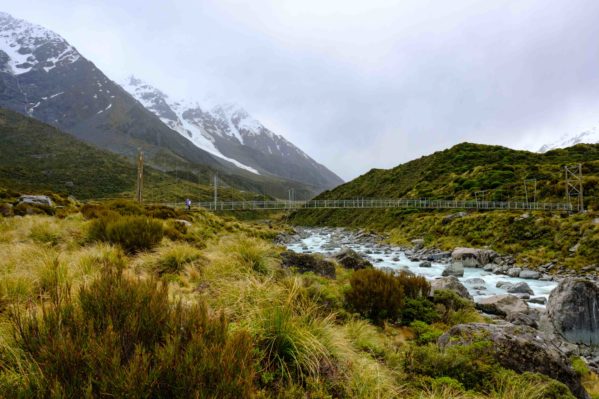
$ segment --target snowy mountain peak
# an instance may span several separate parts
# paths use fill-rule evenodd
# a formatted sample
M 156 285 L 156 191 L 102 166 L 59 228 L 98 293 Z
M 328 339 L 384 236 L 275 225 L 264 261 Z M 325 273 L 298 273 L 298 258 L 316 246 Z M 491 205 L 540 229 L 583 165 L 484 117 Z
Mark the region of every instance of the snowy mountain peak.
M 599 143 L 599 126 L 595 126 L 588 130 L 575 134 L 568 134 L 564 135 L 557 140 L 555 142 L 543 145 L 539 150 L 539 152 L 546 152 L 555 149 L 560 148 L 564 148 L 572 146 L 581 143 L 591 143 L 589 144 Z
M 19 75 L 34 70 L 43 70 L 47 73 L 57 66 L 75 62 L 80 58 L 80 54 L 59 35 L 38 25 L 33 24 L 23 20 L 17 19 L 4 12 L 0 12 L 0 71 L 8 72 L 14 75 Z
M 339 184 L 341 180 L 283 137 L 274 133 L 253 117 L 239 104 L 232 102 L 217 102 L 212 99 L 205 101 L 173 100 L 163 92 L 138 78 L 130 77 L 123 87 L 148 109 L 156 115 L 166 124 L 204 150 L 249 171 L 256 173 L 266 173 L 301 181 L 312 182 L 323 179 L 316 184 L 325 187 Z

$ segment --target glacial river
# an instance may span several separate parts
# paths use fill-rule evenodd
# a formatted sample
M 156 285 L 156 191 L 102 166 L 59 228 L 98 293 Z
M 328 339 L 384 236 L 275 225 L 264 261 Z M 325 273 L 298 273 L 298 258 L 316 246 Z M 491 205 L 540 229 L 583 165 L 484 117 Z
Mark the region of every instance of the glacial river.
M 419 267 L 421 261 L 411 261 L 400 248 L 387 245 L 381 245 L 361 243 L 356 243 L 346 240 L 339 240 L 339 234 L 335 233 L 335 239 L 330 231 L 318 229 L 306 229 L 305 232 L 309 234 L 306 238 L 302 238 L 287 244 L 287 248 L 299 253 L 321 253 L 327 256 L 344 248 L 350 248 L 368 258 L 375 267 L 386 267 L 399 270 L 408 270 L 418 275 L 422 275 L 431 280 L 440 276 L 447 265 L 433 262 L 430 268 Z M 487 272 L 480 268 L 465 268 L 463 277 L 458 278 L 469 291 L 475 301 L 494 295 L 507 294 L 507 290 L 496 287 L 497 282 L 504 281 L 512 283 L 526 282 L 535 293 L 530 297 L 548 297 L 550 293 L 558 284 L 553 281 L 545 281 L 530 279 L 525 279 Z M 476 281 L 471 279 L 482 279 L 483 285 L 480 280 Z

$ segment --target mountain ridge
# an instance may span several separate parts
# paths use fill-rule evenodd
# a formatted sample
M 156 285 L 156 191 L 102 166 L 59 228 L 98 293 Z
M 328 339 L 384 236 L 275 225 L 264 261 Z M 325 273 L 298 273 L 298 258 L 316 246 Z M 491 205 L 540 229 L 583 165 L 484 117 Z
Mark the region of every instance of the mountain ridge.
M 339 177 L 322 165 L 318 163 L 282 136 L 272 132 L 236 103 L 217 103 L 209 104 L 186 100 L 174 100 L 163 91 L 131 75 L 122 86 L 147 108 L 157 116 L 168 126 L 190 140 L 197 146 L 214 155 L 234 163 L 238 166 L 257 174 L 265 173 L 306 183 L 325 188 L 330 188 L 344 182 Z

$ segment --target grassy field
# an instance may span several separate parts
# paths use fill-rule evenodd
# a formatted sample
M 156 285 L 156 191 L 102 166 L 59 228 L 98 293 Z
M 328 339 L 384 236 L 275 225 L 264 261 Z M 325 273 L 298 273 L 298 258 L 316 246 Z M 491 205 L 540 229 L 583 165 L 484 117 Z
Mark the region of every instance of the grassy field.
M 66 207 L 58 216 L 38 215 L 0 219 L 0 397 L 160 397 L 349 398 L 569 398 L 562 384 L 538 374 L 518 374 L 500 367 L 484 350 L 485 342 L 441 352 L 434 343 L 440 334 L 454 324 L 483 320 L 470 304 L 452 297 L 430 301 L 421 294 L 408 294 L 409 282 L 373 275 L 397 286 L 396 316 L 391 319 L 379 311 L 375 320 L 366 313 L 355 282 L 365 276 L 336 266 L 335 279 L 309 273 L 301 274 L 281 265 L 280 249 L 271 240 L 287 227 L 256 221 L 246 221 L 199 212 L 191 214 L 159 208 L 144 208 L 132 203 L 121 202 L 82 207 Z M 596 378 L 581 364 L 577 364 L 590 389 L 597 395 Z M 426 309 L 426 321 L 413 318 L 414 309 Z M 151 226 L 152 236 L 135 230 L 137 225 Z

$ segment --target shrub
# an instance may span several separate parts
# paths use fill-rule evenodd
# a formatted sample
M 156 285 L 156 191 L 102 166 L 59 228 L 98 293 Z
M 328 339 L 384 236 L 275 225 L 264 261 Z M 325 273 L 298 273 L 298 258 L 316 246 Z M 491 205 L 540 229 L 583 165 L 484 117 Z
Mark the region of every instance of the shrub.
M 414 299 L 419 298 L 426 298 L 429 296 L 431 289 L 430 283 L 426 279 L 425 277 L 416 275 L 411 272 L 401 271 L 396 277 L 403 289 L 404 294 L 406 297 Z
M 398 279 L 392 275 L 376 269 L 361 269 L 353 273 L 350 279 L 350 288 L 346 293 L 345 299 L 349 308 L 376 323 L 380 323 L 386 320 L 394 321 L 398 319 L 403 303 L 403 289 Z
M 138 216 L 146 214 L 143 206 L 136 202 L 130 200 L 120 199 L 118 200 L 114 200 L 106 203 L 106 207 L 110 210 L 114 211 L 121 215 L 126 216 Z
M 155 397 L 236 398 L 253 396 L 254 362 L 250 336 L 241 330 L 228 334 L 228 326 L 223 316 L 215 317 L 209 315 L 206 306 L 185 307 L 180 304 L 174 306 L 169 303 L 167 288 L 152 280 L 131 280 L 124 277 L 121 270 L 109 267 L 103 270 L 102 276 L 89 286 L 80 289 L 77 301 L 66 297 L 63 302 L 45 307 L 42 315 L 13 316 L 16 328 L 16 344 L 26 357 L 6 366 L 19 373 L 28 370 L 29 375 L 23 376 L 18 384 L 3 387 L 7 397 Z M 37 371 L 31 365 L 40 365 L 41 370 Z
M 157 245 L 162 240 L 163 234 L 163 229 L 162 222 L 154 219 L 141 216 L 130 216 L 126 217 L 105 217 L 94 220 L 89 229 L 88 236 L 91 240 L 102 241 L 120 245 L 126 252 L 131 253 L 150 249 Z
M 475 310 L 472 302 L 460 296 L 455 292 L 451 290 L 436 290 L 434 294 L 433 301 L 437 305 L 437 310 L 443 322 L 452 325 L 459 324 L 463 322 L 467 322 L 478 321 L 480 317 Z
M 439 315 L 433 303 L 429 300 L 425 298 L 406 298 L 404 305 L 401 311 L 401 323 L 404 325 L 408 325 L 414 321 L 419 320 L 429 324 L 439 319 Z
M 421 345 L 436 342 L 439 337 L 444 333 L 440 330 L 422 321 L 415 321 L 410 324 L 410 327 L 414 330 L 416 337 L 416 342 Z

